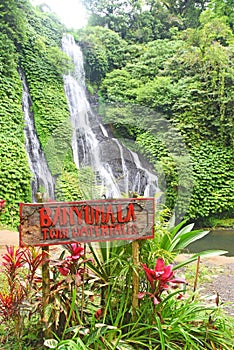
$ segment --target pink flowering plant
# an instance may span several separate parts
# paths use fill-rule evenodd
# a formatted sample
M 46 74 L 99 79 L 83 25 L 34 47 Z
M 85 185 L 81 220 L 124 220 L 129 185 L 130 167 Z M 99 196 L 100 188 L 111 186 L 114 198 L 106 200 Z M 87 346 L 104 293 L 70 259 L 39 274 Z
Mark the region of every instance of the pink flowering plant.
M 141 299 L 146 295 L 153 299 L 153 304 L 156 305 L 162 302 L 162 292 L 177 288 L 181 284 L 187 285 L 186 279 L 175 277 L 173 270 L 173 266 L 171 264 L 165 265 L 163 258 L 158 258 L 156 262 L 155 268 L 153 269 L 148 268 L 146 264 L 142 264 L 143 269 L 151 288 L 151 292 L 142 292 L 138 294 L 138 298 Z M 181 293 L 179 297 L 181 297 Z
M 87 268 L 86 270 L 85 264 L 89 259 L 85 259 L 85 250 L 80 243 L 64 244 L 65 249 L 57 260 L 50 260 L 52 276 L 51 277 L 50 286 L 51 292 L 47 312 L 51 329 L 58 334 L 61 335 L 60 330 L 64 330 L 65 325 L 72 324 L 72 322 L 77 322 L 83 316 L 84 292 L 85 279 Z M 71 311 L 71 301 L 73 298 L 76 294 L 72 307 L 73 311 Z
M 84 267 L 82 266 L 87 261 L 84 258 L 84 248 L 78 243 L 71 243 L 73 244 L 64 245 L 66 249 L 70 254 L 64 258 L 65 250 L 59 260 L 54 263 L 54 277 L 53 282 L 58 281 L 58 286 L 64 285 L 69 286 L 71 290 L 74 288 L 79 287 L 82 282 L 83 277 L 84 273 Z M 54 289 L 57 288 L 56 284 L 55 282 Z M 65 277 L 62 280 L 61 277 Z
M 66 276 L 70 274 L 80 275 L 80 271 L 79 267 L 80 263 L 80 259 L 84 254 L 84 248 L 78 243 L 73 243 L 65 246 L 68 251 L 71 254 L 68 256 L 60 262 L 57 263 L 57 268 L 61 274 L 61 275 Z

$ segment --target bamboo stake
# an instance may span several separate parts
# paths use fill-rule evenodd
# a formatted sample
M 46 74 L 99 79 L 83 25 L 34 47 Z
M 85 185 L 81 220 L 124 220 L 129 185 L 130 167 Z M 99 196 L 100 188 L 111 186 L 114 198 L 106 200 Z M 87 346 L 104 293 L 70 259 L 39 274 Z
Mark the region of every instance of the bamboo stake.
M 132 242 L 132 252 L 133 264 L 134 268 L 132 274 L 133 293 L 132 304 L 132 313 L 133 321 L 137 320 L 136 319 L 136 311 L 138 307 L 138 302 L 139 284 L 139 276 L 137 271 L 135 270 L 138 268 L 139 264 L 139 244 L 137 240 L 136 240 Z
M 200 264 L 200 258 L 201 260 L 200 256 L 198 256 L 196 269 L 196 273 L 195 278 L 193 291 L 194 293 L 196 292 L 198 279 Z M 194 296 L 195 297 L 193 294 L 192 300 L 194 300 Z

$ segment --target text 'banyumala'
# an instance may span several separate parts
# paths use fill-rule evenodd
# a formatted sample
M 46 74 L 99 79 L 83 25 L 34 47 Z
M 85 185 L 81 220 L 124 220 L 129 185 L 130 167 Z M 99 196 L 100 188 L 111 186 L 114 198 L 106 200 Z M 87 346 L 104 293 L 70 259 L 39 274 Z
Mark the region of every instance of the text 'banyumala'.
M 61 227 L 69 225 L 71 226 L 84 224 L 89 225 L 113 224 L 116 223 L 125 223 L 136 220 L 136 216 L 134 210 L 134 203 L 129 203 L 128 205 L 123 207 L 122 203 L 115 206 L 111 205 L 113 204 L 98 206 L 94 206 L 86 205 L 66 207 L 59 206 L 55 208 L 45 207 L 40 208 L 40 223 L 41 227 L 61 226 Z

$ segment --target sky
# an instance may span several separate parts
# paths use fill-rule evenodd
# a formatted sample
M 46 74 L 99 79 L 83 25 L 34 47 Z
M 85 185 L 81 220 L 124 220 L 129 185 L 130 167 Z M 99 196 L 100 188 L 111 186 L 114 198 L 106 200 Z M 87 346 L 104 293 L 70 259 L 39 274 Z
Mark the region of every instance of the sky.
M 79 0 L 31 0 L 32 5 L 47 4 L 53 12 L 55 12 L 60 19 L 66 26 L 68 28 L 73 28 L 75 29 L 80 28 L 85 25 L 87 21 L 86 17 L 86 13 Z

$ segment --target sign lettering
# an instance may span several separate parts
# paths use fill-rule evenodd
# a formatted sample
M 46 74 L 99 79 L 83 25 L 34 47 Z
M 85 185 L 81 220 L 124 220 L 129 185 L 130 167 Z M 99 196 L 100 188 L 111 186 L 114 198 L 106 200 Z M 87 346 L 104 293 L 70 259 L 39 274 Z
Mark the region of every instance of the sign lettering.
M 20 203 L 20 246 L 38 246 L 60 244 L 79 242 L 83 243 L 87 242 L 119 240 L 130 240 L 152 238 L 154 227 L 154 198 L 127 198 L 129 199 L 107 200 L 97 200 L 73 202 L 54 202 L 30 204 L 24 203 Z

